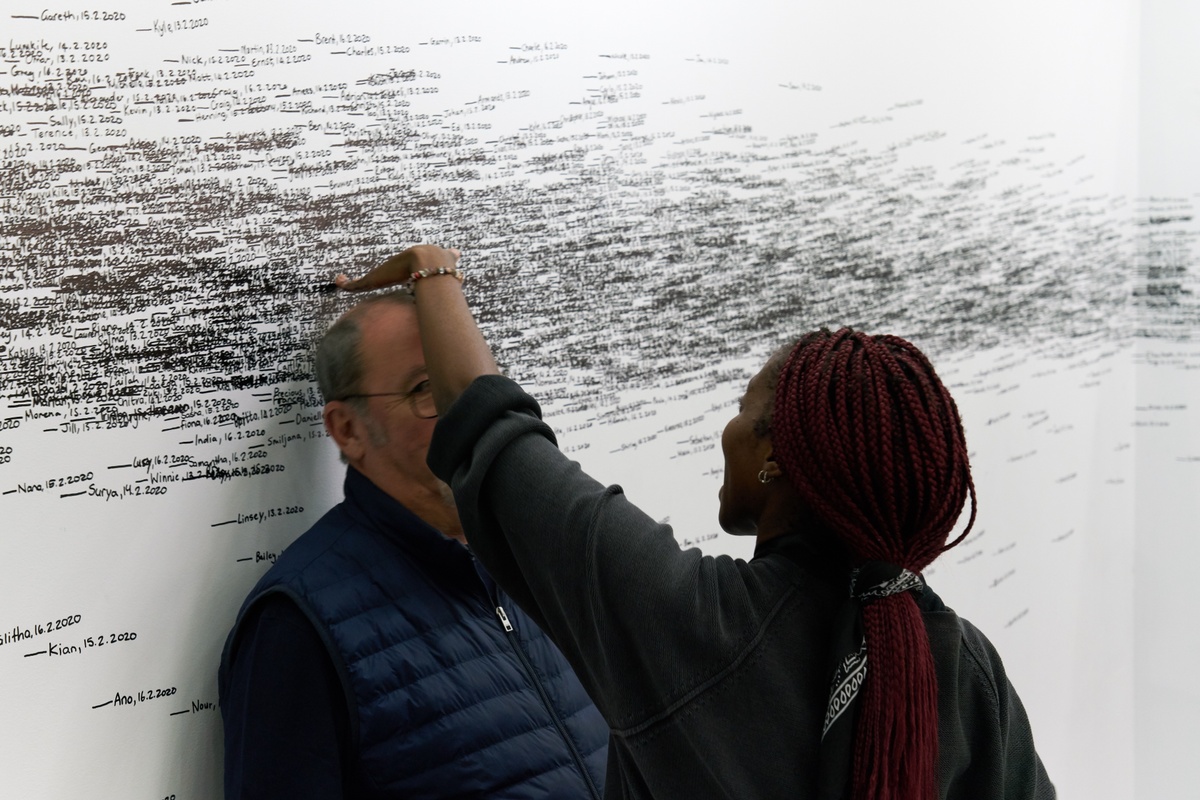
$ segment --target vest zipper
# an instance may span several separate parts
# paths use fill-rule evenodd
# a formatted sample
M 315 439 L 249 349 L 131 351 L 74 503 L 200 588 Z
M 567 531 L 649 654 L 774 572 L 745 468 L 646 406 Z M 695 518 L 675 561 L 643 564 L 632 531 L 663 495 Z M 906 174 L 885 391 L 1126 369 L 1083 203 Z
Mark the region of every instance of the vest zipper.
M 601 800 L 601 796 L 587 768 L 586 762 L 568 733 L 563 722 L 556 711 L 530 660 L 516 637 L 515 630 L 502 606 L 496 605 L 496 613 L 531 682 L 536 688 L 544 704 L 560 735 L 576 761 L 593 798 Z
M 505 631 L 511 633 L 514 629 L 509 620 L 505 611 L 502 606 L 497 606 L 496 611 L 497 615 L 501 622 Z

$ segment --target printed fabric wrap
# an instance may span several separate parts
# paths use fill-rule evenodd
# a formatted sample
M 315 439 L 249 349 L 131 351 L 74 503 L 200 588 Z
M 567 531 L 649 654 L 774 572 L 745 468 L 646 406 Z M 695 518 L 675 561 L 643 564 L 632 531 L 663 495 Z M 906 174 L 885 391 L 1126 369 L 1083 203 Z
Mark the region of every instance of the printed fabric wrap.
M 848 597 L 840 608 L 834 629 L 832 676 L 830 693 L 822 730 L 818 800 L 842 800 L 848 796 L 853 753 L 855 723 L 868 668 L 862 609 L 865 604 L 874 600 L 907 591 L 921 592 L 925 585 L 920 576 L 896 565 L 872 560 L 851 571 Z

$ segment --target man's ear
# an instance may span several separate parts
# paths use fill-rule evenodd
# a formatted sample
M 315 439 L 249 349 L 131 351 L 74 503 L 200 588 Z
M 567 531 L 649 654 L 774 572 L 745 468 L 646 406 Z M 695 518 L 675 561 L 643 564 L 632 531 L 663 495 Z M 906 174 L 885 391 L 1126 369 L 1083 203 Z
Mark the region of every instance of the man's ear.
M 323 411 L 323 419 L 326 430 L 333 439 L 348 462 L 353 464 L 361 460 L 365 449 L 365 439 L 367 434 L 364 422 L 355 409 L 345 401 L 335 400 L 325 404 Z

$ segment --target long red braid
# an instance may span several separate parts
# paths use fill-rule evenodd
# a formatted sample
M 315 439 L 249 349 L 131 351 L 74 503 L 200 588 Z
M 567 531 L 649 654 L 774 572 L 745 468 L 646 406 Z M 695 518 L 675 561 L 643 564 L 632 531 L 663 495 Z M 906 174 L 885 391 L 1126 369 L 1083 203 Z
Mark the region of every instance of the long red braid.
M 775 458 L 806 504 L 846 544 L 857 562 L 885 561 L 918 574 L 942 552 L 963 539 L 975 521 L 975 495 L 960 418 L 955 403 L 923 354 L 903 339 L 844 330 L 809 333 L 794 346 L 779 374 L 770 428 Z M 927 633 L 913 594 L 904 592 L 864 604 L 863 617 L 868 666 L 855 735 L 851 785 L 855 800 L 928 800 L 937 796 L 937 681 Z M 945 543 L 969 495 L 971 502 L 970 521 L 962 534 L 949 545 Z

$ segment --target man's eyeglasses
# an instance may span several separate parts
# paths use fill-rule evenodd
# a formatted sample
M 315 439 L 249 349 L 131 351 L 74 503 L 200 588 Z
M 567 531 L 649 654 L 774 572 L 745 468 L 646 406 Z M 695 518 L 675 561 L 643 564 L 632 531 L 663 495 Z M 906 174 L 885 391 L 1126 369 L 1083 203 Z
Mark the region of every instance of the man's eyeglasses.
M 438 416 L 430 385 L 428 380 L 423 380 L 413 390 L 404 392 L 364 393 L 345 395 L 339 400 L 348 400 L 358 398 L 383 397 L 398 397 L 409 404 L 415 416 L 422 419 L 432 419 Z

